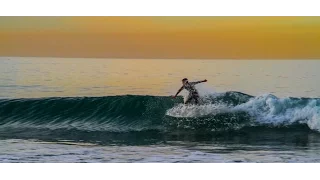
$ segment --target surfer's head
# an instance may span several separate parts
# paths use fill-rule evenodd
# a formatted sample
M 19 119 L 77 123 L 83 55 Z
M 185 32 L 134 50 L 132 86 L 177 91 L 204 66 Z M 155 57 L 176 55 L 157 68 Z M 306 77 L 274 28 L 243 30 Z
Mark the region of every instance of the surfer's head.
M 182 79 L 182 84 L 184 84 L 188 83 L 188 79 L 187 78 L 183 78 L 185 79 Z

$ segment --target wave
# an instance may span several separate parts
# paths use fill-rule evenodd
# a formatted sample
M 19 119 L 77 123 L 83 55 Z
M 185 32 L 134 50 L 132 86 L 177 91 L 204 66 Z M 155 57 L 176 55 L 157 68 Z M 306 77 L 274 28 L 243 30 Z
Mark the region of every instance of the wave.
M 173 132 L 181 130 L 190 130 L 212 132 L 244 129 L 250 127 L 282 128 L 299 127 L 304 130 L 306 125 L 310 130 L 320 131 L 320 100 L 312 98 L 279 98 L 270 94 L 255 97 L 239 92 L 227 92 L 223 93 L 215 93 L 202 97 L 202 104 L 198 106 L 190 105 L 187 106 L 182 104 L 183 100 L 182 97 L 175 99 L 169 97 L 159 96 L 145 96 L 131 95 L 99 97 L 62 97 L 46 98 L 24 99 L 0 99 L 0 134 L 6 132 L 16 132 L 41 130 L 41 132 L 47 131 L 72 132 L 73 130 L 87 132 L 141 132 L 146 131 L 169 132 Z

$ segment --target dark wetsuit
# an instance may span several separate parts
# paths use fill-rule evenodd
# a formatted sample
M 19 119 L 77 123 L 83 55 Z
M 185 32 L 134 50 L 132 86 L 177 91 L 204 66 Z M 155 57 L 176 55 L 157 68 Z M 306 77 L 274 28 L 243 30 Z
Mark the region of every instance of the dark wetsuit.
M 181 89 L 185 89 L 190 92 L 189 93 L 187 100 L 186 99 L 185 104 L 187 104 L 191 102 L 193 100 L 194 100 L 196 105 L 197 104 L 199 103 L 199 94 L 197 90 L 195 89 L 195 85 L 202 82 L 203 81 L 199 81 L 195 82 L 189 82 L 181 87 Z

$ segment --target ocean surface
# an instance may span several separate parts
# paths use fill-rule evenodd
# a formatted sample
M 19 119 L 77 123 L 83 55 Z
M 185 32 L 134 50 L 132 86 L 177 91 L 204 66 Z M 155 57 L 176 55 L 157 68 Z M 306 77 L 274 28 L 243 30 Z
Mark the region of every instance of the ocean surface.
M 320 162 L 320 61 L 312 60 L 234 60 L 116 59 L 56 58 L 12 57 L 0 57 L 0 162 L 311 162 Z M 197 85 L 201 98 L 201 105 L 183 105 L 183 98 L 188 94 L 184 92 L 176 99 L 171 98 L 181 86 L 181 79 L 186 77 L 191 81 L 207 79 L 207 83 Z

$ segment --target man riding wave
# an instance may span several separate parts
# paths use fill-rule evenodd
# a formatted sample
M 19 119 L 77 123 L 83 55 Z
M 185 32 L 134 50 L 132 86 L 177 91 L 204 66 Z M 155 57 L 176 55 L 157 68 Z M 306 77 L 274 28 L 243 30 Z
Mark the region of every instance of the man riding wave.
M 185 79 L 182 79 L 182 84 L 183 84 L 181 88 L 178 91 L 175 96 L 171 96 L 174 98 L 176 98 L 179 93 L 184 89 L 188 91 L 189 93 L 188 97 L 184 103 L 187 104 L 188 104 L 193 100 L 194 100 L 196 105 L 197 104 L 199 103 L 199 94 L 195 87 L 195 85 L 200 83 L 207 82 L 207 80 L 206 79 L 202 81 L 190 82 L 189 83 L 187 78 L 183 78 Z

